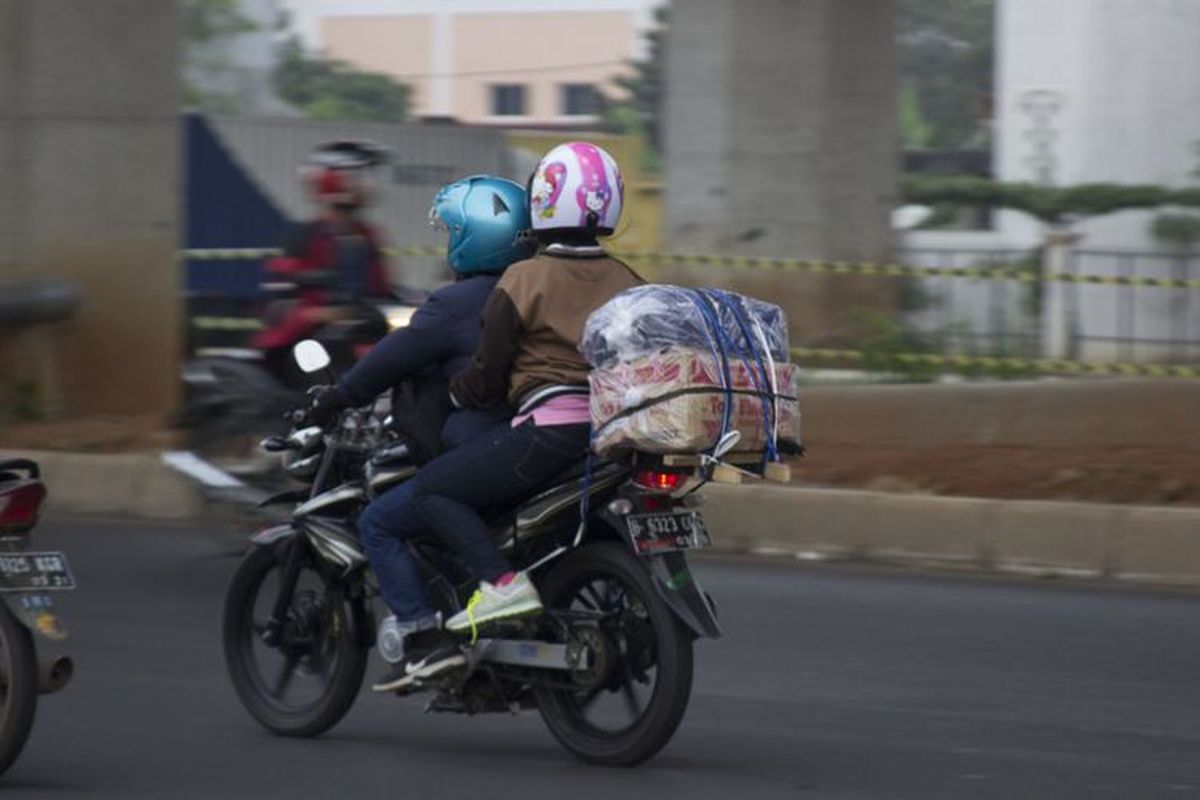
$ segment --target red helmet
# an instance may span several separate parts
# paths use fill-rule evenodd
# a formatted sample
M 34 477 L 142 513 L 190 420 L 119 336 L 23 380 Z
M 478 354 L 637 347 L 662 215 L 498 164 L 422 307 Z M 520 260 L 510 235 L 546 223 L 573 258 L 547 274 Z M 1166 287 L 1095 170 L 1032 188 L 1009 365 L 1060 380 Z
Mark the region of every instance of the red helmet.
M 320 146 L 309 156 L 309 162 L 302 171 L 313 199 L 321 204 L 347 208 L 358 208 L 370 202 L 373 189 L 370 170 L 388 161 L 388 150 L 380 145 L 364 141 L 335 141 Z

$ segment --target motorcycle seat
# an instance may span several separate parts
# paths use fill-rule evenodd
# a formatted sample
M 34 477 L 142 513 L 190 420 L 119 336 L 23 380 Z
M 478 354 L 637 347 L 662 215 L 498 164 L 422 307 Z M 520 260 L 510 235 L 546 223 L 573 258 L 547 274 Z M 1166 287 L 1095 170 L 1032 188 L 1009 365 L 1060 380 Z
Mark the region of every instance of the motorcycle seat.
M 585 461 L 581 460 L 552 480 L 550 488 L 538 494 L 521 504 L 516 511 L 515 526 L 519 532 L 524 532 L 542 525 L 564 511 L 577 505 L 583 493 Z M 593 489 L 605 488 L 614 484 L 625 476 L 626 468 L 612 462 L 596 461 L 592 466 L 590 485 Z

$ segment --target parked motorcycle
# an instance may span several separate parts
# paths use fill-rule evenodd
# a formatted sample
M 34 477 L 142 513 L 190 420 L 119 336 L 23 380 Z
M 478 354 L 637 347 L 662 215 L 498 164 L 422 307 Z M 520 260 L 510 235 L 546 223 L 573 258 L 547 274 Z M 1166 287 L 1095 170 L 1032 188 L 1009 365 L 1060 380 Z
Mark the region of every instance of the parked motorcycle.
M 694 491 L 705 481 L 690 467 L 670 467 L 659 457 L 631 453 L 625 460 L 577 464 L 547 490 L 513 508 L 494 511 L 489 520 L 500 547 L 514 566 L 530 571 L 546 608 L 540 616 L 491 623 L 474 639 L 462 638 L 467 668 L 418 688 L 431 692 L 427 711 L 475 714 L 535 709 L 564 748 L 587 763 L 631 766 L 652 757 L 669 741 L 682 719 L 691 693 L 694 639 L 720 636 L 714 606 L 688 567 L 686 551 L 710 545 Z M 406 446 L 393 440 L 371 410 L 349 410 L 327 431 L 307 424 L 304 412 L 297 412 L 293 431 L 265 442 L 266 449 L 290 453 L 291 474 L 308 488 L 280 494 L 265 502 L 296 503 L 289 522 L 259 531 L 228 589 L 224 614 L 224 647 L 229 674 L 243 706 L 267 729 L 284 736 L 315 736 L 333 727 L 347 712 L 361 688 L 370 650 L 377 638 L 372 603 L 379 589 L 355 532 L 356 517 L 369 500 L 415 474 Z M 434 604 L 448 617 L 462 608 L 476 583 L 450 549 L 432 536 L 411 542 Z M 318 344 L 307 342 L 297 346 L 297 358 L 308 373 L 325 369 L 330 360 Z M 377 637 L 385 657 L 399 648 L 386 619 Z
M 45 492 L 37 463 L 28 459 L 0 460 L 0 633 L 0 775 L 10 767 L 22 751 L 31 730 L 39 693 L 56 692 L 68 683 L 73 672 L 72 660 L 64 656 L 39 660 L 34 640 L 36 636 L 55 642 L 65 639 L 67 634 L 54 608 L 52 592 L 74 589 L 75 583 L 65 556 L 59 552 L 36 552 L 28 550 L 30 531 L 34 527 Z

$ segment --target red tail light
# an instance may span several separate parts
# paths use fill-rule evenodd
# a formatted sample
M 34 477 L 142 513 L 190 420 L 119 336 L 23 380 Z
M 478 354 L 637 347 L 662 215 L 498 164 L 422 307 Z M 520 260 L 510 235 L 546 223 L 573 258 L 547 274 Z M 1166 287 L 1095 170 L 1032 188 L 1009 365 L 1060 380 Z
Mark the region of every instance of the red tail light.
M 0 484 L 0 534 L 21 533 L 28 530 L 36 523 L 39 509 L 46 492 L 44 485 L 38 480 L 22 480 L 4 486 Z
M 636 484 L 644 488 L 662 492 L 672 492 L 683 486 L 688 476 L 684 473 L 649 469 L 636 472 L 633 479 Z

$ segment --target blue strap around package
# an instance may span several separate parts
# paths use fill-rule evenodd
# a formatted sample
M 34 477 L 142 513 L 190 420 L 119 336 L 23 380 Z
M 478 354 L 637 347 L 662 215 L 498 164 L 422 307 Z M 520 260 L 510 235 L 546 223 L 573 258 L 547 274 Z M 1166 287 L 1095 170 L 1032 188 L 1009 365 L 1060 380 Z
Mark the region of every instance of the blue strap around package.
M 728 362 L 728 338 L 725 334 L 709 297 L 700 290 L 686 290 L 704 319 L 712 348 L 713 355 L 719 367 L 724 399 L 720 431 L 709 453 L 715 452 L 715 448 L 730 429 L 733 402 L 732 379 Z
M 775 393 L 766 362 L 769 358 L 769 354 L 764 354 L 763 349 L 758 341 L 751 333 L 751 325 L 739 296 L 721 289 L 710 289 L 706 291 L 716 295 L 730 312 L 739 328 L 747 348 L 740 348 L 740 354 L 751 368 L 751 376 L 759 386 L 761 403 L 763 408 L 763 417 L 766 461 L 779 461 L 773 423 L 775 414 L 774 401 Z M 753 368 L 757 366 L 757 375 Z

